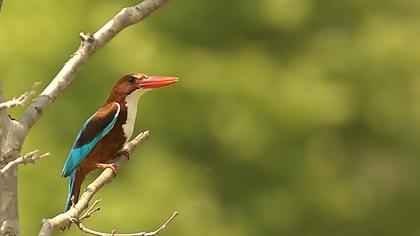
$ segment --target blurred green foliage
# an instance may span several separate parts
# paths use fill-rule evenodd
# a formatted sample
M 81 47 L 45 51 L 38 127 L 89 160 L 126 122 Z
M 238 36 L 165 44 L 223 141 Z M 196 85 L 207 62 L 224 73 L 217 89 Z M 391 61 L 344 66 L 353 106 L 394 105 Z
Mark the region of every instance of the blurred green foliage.
M 141 23 L 122 32 L 86 64 L 75 82 L 45 114 L 33 129 L 24 146 L 24 151 L 38 149 L 51 152 L 52 156 L 34 166 L 20 167 L 19 194 L 22 235 L 36 235 L 42 218 L 53 216 L 64 208 L 68 180 L 60 178 L 60 171 L 76 134 L 83 123 L 104 101 L 114 82 L 122 75 L 129 72 L 179 76 L 182 80 L 175 86 L 156 90 L 143 97 L 135 131 L 150 129 L 153 137 L 134 153 L 112 184 L 105 187 L 95 198 L 103 198 L 102 211 L 86 223 L 90 227 L 110 231 L 114 228 L 127 232 L 155 229 L 176 209 L 181 214 L 162 235 L 231 235 L 240 236 L 263 235 L 318 236 L 419 235 L 420 190 L 418 186 L 420 169 L 420 66 L 420 2 L 411 0 L 364 1 L 360 0 L 262 0 L 210 1 L 174 0 Z M 78 33 L 95 31 L 124 6 L 133 5 L 138 1 L 6 1 L 0 16 L 0 73 L 6 97 L 13 97 L 27 89 L 36 81 L 49 82 L 79 44 Z M 73 226 L 69 231 L 59 235 L 81 235 Z M 14 109 L 11 114 L 18 116 L 23 109 Z

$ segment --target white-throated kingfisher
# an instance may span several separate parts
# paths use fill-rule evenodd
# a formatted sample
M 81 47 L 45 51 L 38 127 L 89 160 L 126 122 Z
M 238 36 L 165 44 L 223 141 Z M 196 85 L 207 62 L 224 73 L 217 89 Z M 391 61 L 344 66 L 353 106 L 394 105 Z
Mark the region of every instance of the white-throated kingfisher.
M 62 177 L 70 176 L 67 200 L 65 210 L 66 211 L 71 207 L 72 202 L 77 203 L 82 182 L 88 173 L 96 169 L 100 169 L 111 168 L 115 174 L 116 168 L 115 164 L 109 162 L 113 160 L 121 150 L 124 144 L 129 141 L 132 135 L 137 112 L 138 102 L 141 96 L 152 89 L 173 84 L 178 80 L 176 77 L 156 76 L 149 76 L 142 74 L 129 74 L 122 77 L 114 86 L 105 104 L 85 122 L 82 128 L 79 132 L 62 170 Z

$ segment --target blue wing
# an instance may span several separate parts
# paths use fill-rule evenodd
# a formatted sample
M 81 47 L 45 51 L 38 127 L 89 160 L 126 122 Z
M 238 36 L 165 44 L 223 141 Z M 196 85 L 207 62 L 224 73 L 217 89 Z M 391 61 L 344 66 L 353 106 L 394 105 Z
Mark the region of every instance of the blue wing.
M 117 120 L 120 110 L 120 105 L 115 102 L 109 104 L 105 106 L 100 109 L 85 122 L 82 128 L 79 132 L 62 170 L 62 176 L 66 177 L 70 175 L 72 171 L 78 167 L 83 159 L 85 159 L 92 150 L 96 145 L 114 126 Z

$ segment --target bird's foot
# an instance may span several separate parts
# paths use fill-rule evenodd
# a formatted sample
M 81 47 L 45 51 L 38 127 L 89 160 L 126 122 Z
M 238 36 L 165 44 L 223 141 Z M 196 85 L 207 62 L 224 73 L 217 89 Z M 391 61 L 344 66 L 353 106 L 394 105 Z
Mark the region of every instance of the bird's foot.
M 116 175 L 116 164 L 114 163 L 109 164 L 99 163 L 95 163 L 95 167 L 99 169 L 105 169 L 110 168 L 113 172 L 114 178 Z
M 129 152 L 127 150 L 121 149 L 123 150 L 118 151 L 116 155 L 116 157 L 120 155 L 124 155 L 127 159 L 127 160 L 131 159 L 129 157 Z

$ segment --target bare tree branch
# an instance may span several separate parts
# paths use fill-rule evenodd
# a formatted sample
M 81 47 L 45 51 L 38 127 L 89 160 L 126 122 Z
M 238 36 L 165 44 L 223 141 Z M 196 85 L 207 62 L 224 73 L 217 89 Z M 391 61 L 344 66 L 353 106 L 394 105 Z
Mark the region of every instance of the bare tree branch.
M 65 64 L 53 80 L 30 107 L 29 106 L 22 116 L 19 121 L 22 125 L 22 135 L 25 136 L 29 130 L 36 122 L 42 114 L 68 86 L 72 83 L 75 78 L 75 75 L 94 53 L 95 53 L 122 30 L 131 25 L 138 23 L 169 0 L 145 0 L 139 4 L 131 7 L 124 8 L 120 12 L 93 35 L 81 34 L 82 43 L 77 50 Z
M 175 211 L 168 220 L 157 229 L 154 231 L 150 232 L 146 232 L 128 233 L 122 234 L 116 233 L 116 230 L 114 230 L 110 233 L 106 233 L 93 230 L 88 228 L 82 224 L 83 221 L 91 216 L 96 212 L 98 212 L 100 208 L 99 207 L 100 200 L 98 200 L 94 202 L 94 204 L 78 219 L 72 218 L 71 221 L 73 223 L 83 232 L 93 235 L 98 236 L 155 236 L 158 234 L 169 225 L 172 221 L 178 214 L 179 213 Z
M 96 193 L 105 185 L 110 182 L 113 178 L 113 171 L 108 168 L 103 171 L 92 183 L 88 185 L 85 191 L 81 196 L 75 206 L 71 207 L 68 211 L 60 214 L 52 218 L 48 219 L 44 219 L 42 223 L 42 227 L 40 231 L 39 236 L 47 236 L 52 235 L 53 230 L 59 228 L 65 228 L 71 223 L 71 219 L 78 219 L 84 210 L 87 209 L 89 202 Z M 124 145 L 123 150 L 129 153 L 140 144 L 149 137 L 149 131 L 145 131 L 136 136 L 133 140 Z M 128 158 L 122 154 L 115 158 L 115 162 L 118 171 L 120 166 L 126 162 Z
M 31 90 L 24 92 L 23 94 L 16 98 L 12 98 L 11 100 L 4 102 L 0 103 L 0 109 L 4 109 L 11 108 L 17 106 L 24 106 L 36 93 L 35 88 L 39 86 L 40 84 L 40 82 L 35 82 L 31 89 Z
M 41 155 L 39 152 L 39 150 L 35 150 L 33 151 L 28 153 L 6 164 L 0 171 L 0 175 L 2 175 L 6 173 L 11 168 L 16 165 L 21 164 L 35 163 L 35 161 L 43 157 L 49 156 L 51 154 L 47 152 L 47 153 Z
M 39 96 L 35 100 L 23 113 L 21 117 L 17 120 L 10 119 L 5 109 L 0 109 L 0 169 L 2 169 L 10 162 L 15 160 L 19 157 L 25 139 L 31 127 L 36 123 L 43 113 L 69 86 L 74 80 L 77 73 L 93 54 L 94 54 L 122 30 L 129 26 L 139 22 L 151 13 L 170 0 L 146 0 L 132 7 L 124 8 L 112 19 L 100 29 L 92 35 L 86 34 L 81 34 L 82 41 L 80 46 L 65 64 L 55 77 Z M 12 164 L 6 175 L 0 175 L 0 235 L 9 235 L 14 236 L 20 234 L 19 223 L 17 176 L 18 176 L 18 165 Z M 3 104 L 2 107 L 10 107 L 22 104 L 30 98 L 24 96 L 10 103 Z M 0 92 L 0 103 L 3 102 L 1 90 Z M 0 11 L 2 3 L 4 0 L 0 0 Z

